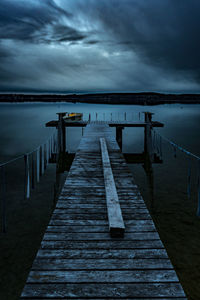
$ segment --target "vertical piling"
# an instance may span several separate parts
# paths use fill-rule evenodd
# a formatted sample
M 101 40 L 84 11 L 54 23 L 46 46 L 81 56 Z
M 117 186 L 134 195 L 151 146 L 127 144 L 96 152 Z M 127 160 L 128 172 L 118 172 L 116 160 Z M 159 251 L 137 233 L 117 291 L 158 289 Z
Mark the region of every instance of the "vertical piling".
M 59 120 L 58 121 L 58 152 L 65 153 L 66 151 L 66 131 L 63 118 L 66 114 L 66 112 L 62 112 L 64 113 L 57 113 L 58 115 Z
M 1 166 L 3 167 L 0 167 L 1 185 L 1 198 L 2 214 L 2 232 L 5 233 L 6 233 L 6 179 L 5 166 Z
M 122 136 L 122 130 L 125 128 L 121 126 L 116 126 L 116 139 L 121 150 L 122 150 L 123 139 Z
M 153 113 L 148 112 L 144 112 L 145 116 L 145 123 L 146 123 L 144 131 L 144 152 L 147 153 L 151 161 L 152 159 L 153 161 L 153 156 L 154 156 L 153 152 L 152 137 L 152 126 L 151 121 L 152 123 L 152 117 Z

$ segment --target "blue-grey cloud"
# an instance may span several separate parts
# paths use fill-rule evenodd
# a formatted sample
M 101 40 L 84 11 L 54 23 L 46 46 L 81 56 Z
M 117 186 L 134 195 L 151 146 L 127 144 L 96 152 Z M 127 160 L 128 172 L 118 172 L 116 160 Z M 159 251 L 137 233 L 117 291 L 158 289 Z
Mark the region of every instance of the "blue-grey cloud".
M 32 91 L 30 90 L 46 91 L 140 91 L 144 90 L 182 92 L 199 92 L 200 82 L 200 61 L 198 32 L 200 27 L 200 20 L 199 16 L 200 2 L 196 0 L 147 0 L 69 0 L 65 1 L 59 0 L 32 0 L 28 1 L 22 0 L 2 0 L 0 10 L 0 90 Z
M 83 16 L 90 18 L 90 22 L 99 22 L 101 29 L 105 31 L 105 35 L 110 37 L 121 45 L 134 51 L 147 63 L 162 67 L 171 68 L 177 70 L 191 72 L 200 75 L 200 54 L 198 50 L 200 46 L 200 39 L 198 38 L 200 25 L 199 10 L 200 12 L 200 2 L 196 0 L 186 1 L 188 0 L 147 0 L 126 0 L 122 1 L 110 0 L 109 1 L 103 0 L 99 1 L 89 0 L 79 0 L 74 2 L 74 6 L 78 7 Z
M 80 31 L 73 28 L 69 26 L 61 24 L 59 19 L 66 18 L 70 18 L 72 15 L 65 10 L 57 6 L 52 0 L 34 1 L 20 1 L 2 0 L 0 11 L 0 39 L 5 40 L 9 39 L 16 40 L 39 43 L 49 43 L 58 41 L 68 41 L 81 40 L 85 37 Z

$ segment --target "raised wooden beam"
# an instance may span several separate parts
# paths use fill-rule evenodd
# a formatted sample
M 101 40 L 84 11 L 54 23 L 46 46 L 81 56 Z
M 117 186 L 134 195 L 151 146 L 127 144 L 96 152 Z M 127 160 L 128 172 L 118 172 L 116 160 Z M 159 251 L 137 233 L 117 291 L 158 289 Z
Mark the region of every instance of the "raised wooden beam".
M 104 178 L 106 196 L 107 210 L 108 215 L 109 229 L 111 237 L 123 237 L 125 228 L 119 201 L 117 192 L 111 166 L 108 152 L 105 139 L 100 137 L 101 152 L 103 168 Z
M 106 124 L 110 126 L 111 127 L 115 127 L 119 126 L 124 127 L 144 127 L 148 124 L 145 122 L 138 122 L 120 121 L 99 121 L 99 123 Z M 87 121 L 71 121 L 64 122 L 64 126 L 67 127 L 85 127 L 87 124 L 91 122 L 91 120 Z M 46 123 L 46 127 L 58 127 L 58 121 L 54 120 L 53 120 Z M 164 124 L 156 121 L 152 121 L 151 123 L 152 127 L 164 127 Z

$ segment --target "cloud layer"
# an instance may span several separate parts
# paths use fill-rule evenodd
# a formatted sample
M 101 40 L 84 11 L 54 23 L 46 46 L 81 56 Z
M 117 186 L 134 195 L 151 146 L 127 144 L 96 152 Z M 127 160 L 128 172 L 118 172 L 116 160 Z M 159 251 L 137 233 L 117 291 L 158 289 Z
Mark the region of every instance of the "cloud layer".
M 200 2 L 196 0 L 161 0 L 103 0 L 99 1 L 95 0 L 41 0 L 2 0 L 0 10 L 0 91 L 47 92 L 57 92 L 140 91 L 187 92 L 200 92 L 200 55 L 198 50 L 200 45 L 198 34 L 200 23 L 199 13 L 200 9 Z

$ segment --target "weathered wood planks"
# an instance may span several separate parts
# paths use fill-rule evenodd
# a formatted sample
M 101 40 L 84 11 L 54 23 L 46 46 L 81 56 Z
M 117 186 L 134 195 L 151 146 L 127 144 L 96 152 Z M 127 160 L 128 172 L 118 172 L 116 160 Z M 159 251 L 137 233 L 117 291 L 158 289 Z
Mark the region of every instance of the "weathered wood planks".
M 147 209 L 119 148 L 107 124 L 91 124 L 86 127 L 74 160 L 45 234 L 20 299 L 46 299 L 90 299 L 95 300 L 99 299 L 154 300 L 186 300 L 185 295 Z M 109 234 L 105 185 L 99 138 L 105 138 L 118 197 L 126 230 L 123 238 L 111 238 Z
M 111 237 L 123 237 L 125 228 L 119 201 L 115 183 L 110 163 L 109 155 L 108 152 L 105 139 L 104 138 L 100 138 L 102 161 L 104 177 L 104 183 L 106 195 L 107 212 L 108 214 L 109 229 Z

